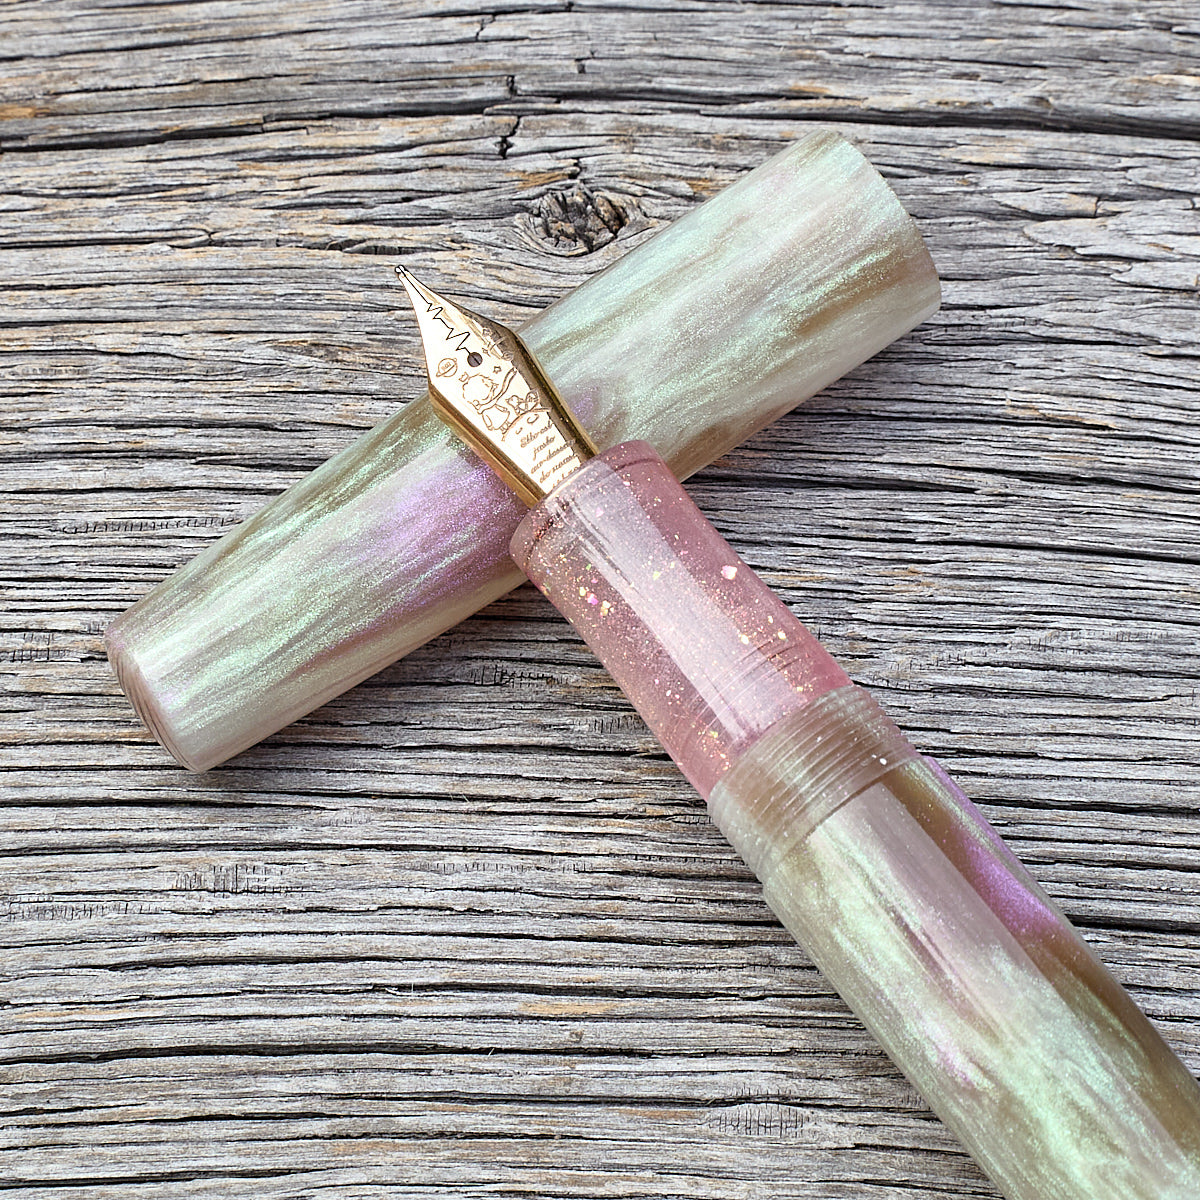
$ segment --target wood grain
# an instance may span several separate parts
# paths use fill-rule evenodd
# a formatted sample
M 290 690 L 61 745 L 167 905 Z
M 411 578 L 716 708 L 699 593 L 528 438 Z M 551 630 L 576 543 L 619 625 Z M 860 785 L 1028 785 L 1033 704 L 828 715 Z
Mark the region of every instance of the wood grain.
M 885 172 L 921 225 L 945 280 L 945 309 L 927 325 L 696 478 L 690 490 L 719 527 L 926 750 L 942 758 L 1195 1070 L 1200 1070 L 1200 464 L 1200 182 L 1200 21 L 1187 0 L 1078 4 L 514 3 L 9 3 L 0 10 L 0 338 L 4 457 L 0 722 L 5 903 L 1 1185 L 14 1198 L 570 1197 L 933 1200 L 996 1194 L 762 907 L 756 886 L 603 671 L 533 589 L 523 589 L 217 772 L 185 776 L 136 724 L 101 656 L 102 626 L 174 567 L 416 392 L 419 360 L 388 257 L 435 265 L 504 319 L 534 311 L 821 120 L 846 131 Z

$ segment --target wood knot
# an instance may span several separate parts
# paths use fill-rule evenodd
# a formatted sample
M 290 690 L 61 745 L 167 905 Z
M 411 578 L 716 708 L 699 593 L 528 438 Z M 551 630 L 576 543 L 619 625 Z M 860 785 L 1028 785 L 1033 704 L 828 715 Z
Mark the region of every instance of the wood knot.
M 570 189 L 547 192 L 539 201 L 532 215 L 532 230 L 539 239 L 557 254 L 574 255 L 589 253 L 613 241 L 619 230 L 627 224 L 627 217 L 624 209 L 601 193 L 594 193 L 579 183 Z

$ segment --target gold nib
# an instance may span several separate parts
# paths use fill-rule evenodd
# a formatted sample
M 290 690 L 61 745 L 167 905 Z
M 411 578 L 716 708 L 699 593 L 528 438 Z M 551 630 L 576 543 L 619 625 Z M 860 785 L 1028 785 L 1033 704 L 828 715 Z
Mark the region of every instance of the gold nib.
M 431 398 L 440 416 L 462 437 L 527 505 L 534 506 L 597 451 L 553 386 L 530 350 L 512 330 L 453 304 L 419 282 L 403 266 L 395 269 L 405 286 L 416 315 L 424 349 Z

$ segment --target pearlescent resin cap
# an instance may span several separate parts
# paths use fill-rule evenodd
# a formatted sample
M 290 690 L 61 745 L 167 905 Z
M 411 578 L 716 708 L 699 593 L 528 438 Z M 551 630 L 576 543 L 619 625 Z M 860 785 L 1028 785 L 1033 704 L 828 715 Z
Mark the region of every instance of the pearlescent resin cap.
M 212 767 L 300 717 L 439 634 L 523 580 L 507 549 L 525 507 L 439 420 L 425 395 L 412 402 L 204 551 L 113 622 L 105 635 L 109 657 L 125 692 L 153 734 L 181 764 L 196 771 Z M 691 474 L 917 325 L 936 309 L 940 296 L 936 272 L 915 226 L 883 179 L 846 139 L 824 129 L 810 134 L 653 237 L 533 319 L 520 333 L 600 449 L 638 438 L 654 445 L 681 479 Z

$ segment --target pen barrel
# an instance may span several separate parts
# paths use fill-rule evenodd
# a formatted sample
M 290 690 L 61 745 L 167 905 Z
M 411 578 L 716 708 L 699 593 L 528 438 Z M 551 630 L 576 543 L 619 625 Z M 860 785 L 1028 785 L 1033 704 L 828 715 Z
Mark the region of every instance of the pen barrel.
M 708 803 L 713 818 L 762 882 L 768 904 L 897 1064 L 1010 1200 L 1193 1200 L 1200 1195 L 1200 1086 L 978 811 L 931 759 L 921 757 L 867 693 L 852 685 L 834 661 L 704 519 L 651 447 L 629 442 L 593 459 L 526 516 L 512 542 L 517 563 L 577 628 Z
M 1137 1007 L 969 800 L 931 759 L 921 757 L 865 690 L 853 686 L 833 691 L 792 713 L 748 750 L 712 790 L 709 812 L 763 883 L 766 902 L 838 992 L 1009 1200 L 1178 1200 L 1200 1196 L 1200 1087 Z

